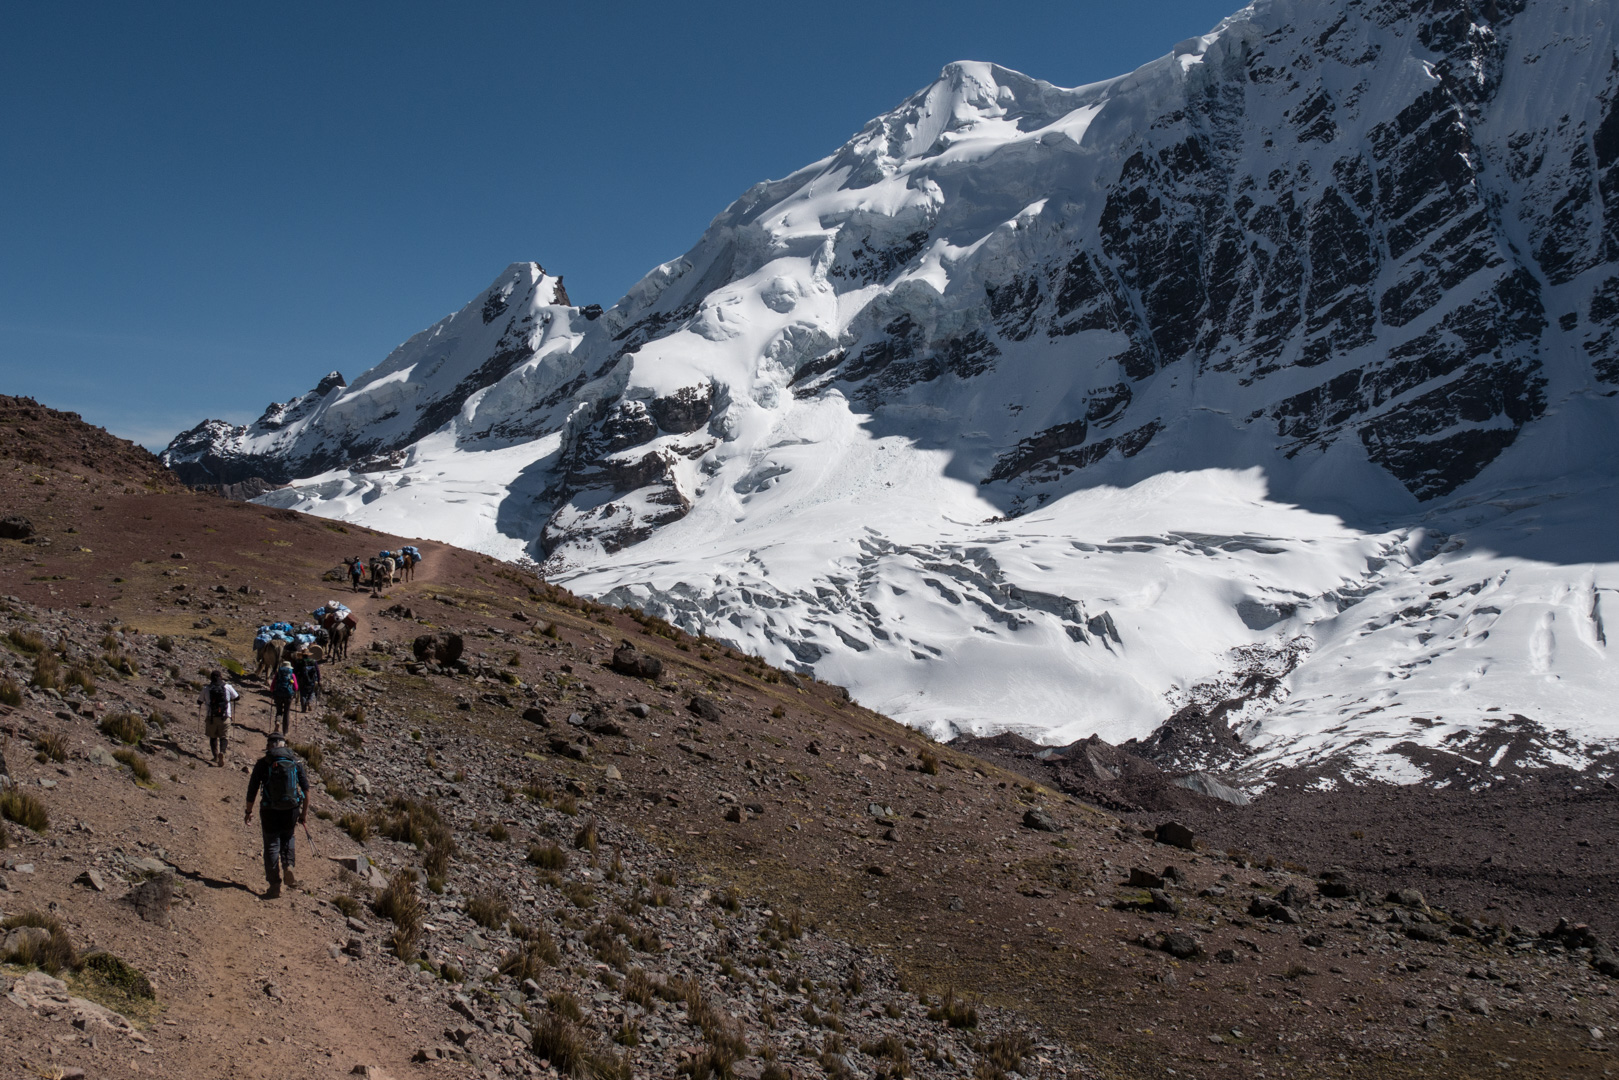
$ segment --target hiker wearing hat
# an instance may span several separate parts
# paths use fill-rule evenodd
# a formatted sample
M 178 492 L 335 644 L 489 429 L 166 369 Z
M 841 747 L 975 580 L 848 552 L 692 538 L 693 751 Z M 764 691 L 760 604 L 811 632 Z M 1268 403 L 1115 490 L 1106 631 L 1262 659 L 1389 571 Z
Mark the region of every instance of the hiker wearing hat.
M 263 804 L 260 812 L 265 873 L 268 885 L 264 897 L 269 900 L 279 897 L 283 881 L 290 887 L 296 887 L 295 867 L 295 829 L 306 820 L 309 783 L 306 766 L 287 745 L 284 736 L 276 731 L 268 736 L 265 755 L 255 764 L 249 781 L 244 822 L 251 822 L 255 798 L 263 789 Z
M 353 592 L 359 592 L 363 576 L 363 565 L 360 556 L 356 556 L 349 560 L 349 571 Z
M 299 690 L 298 681 L 291 662 L 284 659 L 275 672 L 272 683 L 272 699 L 274 710 L 272 727 L 284 734 L 290 733 L 290 712 L 292 703 Z
M 215 669 L 210 672 L 209 681 L 200 694 L 199 702 L 204 710 L 205 735 L 209 740 L 212 764 L 223 767 L 231 729 L 232 703 L 240 697 L 235 687 L 224 681 L 221 670 Z

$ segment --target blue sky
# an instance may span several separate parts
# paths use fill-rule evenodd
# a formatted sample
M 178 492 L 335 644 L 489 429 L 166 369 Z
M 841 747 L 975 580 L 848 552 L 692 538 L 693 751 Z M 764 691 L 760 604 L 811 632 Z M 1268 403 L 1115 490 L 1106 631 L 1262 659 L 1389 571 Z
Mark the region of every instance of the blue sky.
M 466 303 L 512 261 L 531 259 L 564 276 L 574 302 L 611 304 L 650 267 L 685 252 L 713 216 L 755 181 L 781 176 L 827 153 L 957 59 L 990 60 L 1065 86 L 1122 74 L 1213 26 L 1240 1 L 871 4 L 826 0 L 813 4 L 213 4 L 9 3 L 0 15 L 0 393 L 32 395 L 153 447 L 206 416 L 245 422 L 336 368 L 352 378 L 416 331 Z

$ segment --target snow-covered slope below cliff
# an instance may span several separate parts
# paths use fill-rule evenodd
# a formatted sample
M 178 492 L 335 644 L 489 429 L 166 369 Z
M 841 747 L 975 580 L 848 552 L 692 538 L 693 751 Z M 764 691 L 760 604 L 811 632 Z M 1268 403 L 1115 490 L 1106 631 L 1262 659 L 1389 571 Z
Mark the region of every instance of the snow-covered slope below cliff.
M 1058 88 L 991 64 L 961 63 L 818 163 L 745 192 L 683 257 L 658 268 L 598 319 L 552 307 L 552 329 L 508 370 L 467 367 L 436 432 L 405 416 L 307 438 L 336 452 L 284 456 L 300 480 L 265 500 L 533 559 L 577 588 L 642 606 L 852 686 L 861 699 L 920 724 L 1037 729 L 1049 736 L 1143 734 L 1181 704 L 1262 685 L 1245 738 L 1269 763 L 1364 752 L 1396 774 L 1456 731 L 1497 728 L 1500 714 L 1597 741 L 1619 726 L 1586 706 L 1612 689 L 1601 598 L 1616 585 L 1611 492 L 1619 369 L 1619 77 L 1613 22 L 1601 2 L 1259 2 L 1134 74 L 1075 89 Z M 373 427 L 395 457 L 348 467 Z M 483 296 L 442 326 L 483 318 Z M 419 378 L 392 357 L 379 377 Z

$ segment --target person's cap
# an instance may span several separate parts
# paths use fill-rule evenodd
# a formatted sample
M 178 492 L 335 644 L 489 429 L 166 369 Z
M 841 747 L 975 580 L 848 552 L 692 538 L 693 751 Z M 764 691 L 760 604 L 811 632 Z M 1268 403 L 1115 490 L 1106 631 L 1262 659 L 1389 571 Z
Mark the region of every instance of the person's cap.
M 273 746 L 286 743 L 285 736 L 279 732 L 270 732 L 267 737 L 267 745 Z

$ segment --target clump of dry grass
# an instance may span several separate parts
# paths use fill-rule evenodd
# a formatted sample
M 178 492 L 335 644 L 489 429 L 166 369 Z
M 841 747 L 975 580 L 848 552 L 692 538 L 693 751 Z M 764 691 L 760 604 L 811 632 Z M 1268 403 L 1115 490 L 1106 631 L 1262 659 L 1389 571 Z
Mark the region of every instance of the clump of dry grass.
M 388 885 L 372 904 L 373 911 L 379 916 L 390 919 L 394 925 L 390 943 L 396 956 L 405 961 L 415 957 L 422 929 L 423 906 L 415 888 L 414 875 L 409 871 L 400 871 L 393 876 Z
M 9 931 L 25 928 L 37 929 L 45 933 L 19 935 L 19 942 L 1 957 L 6 963 L 39 968 L 54 976 L 64 969 L 75 970 L 79 967 L 79 960 L 73 944 L 58 920 L 37 911 L 31 911 L 6 918 L 0 925 L 0 930 Z
M 126 745 L 136 745 L 143 741 L 147 732 L 145 720 L 137 714 L 126 712 L 108 713 L 99 723 L 99 729 L 106 735 Z
M 494 929 L 504 925 L 511 913 L 510 901 L 504 894 L 492 889 L 487 889 L 471 896 L 467 903 L 468 914 L 477 924 L 489 929 Z
M 49 816 L 44 804 L 37 796 L 15 787 L 11 787 L 0 793 L 0 816 L 37 833 L 43 833 L 49 828 Z

